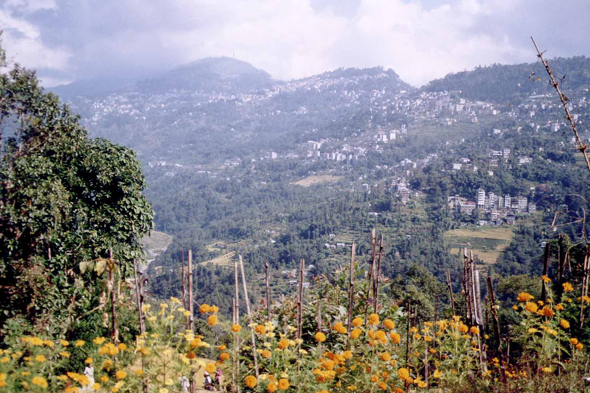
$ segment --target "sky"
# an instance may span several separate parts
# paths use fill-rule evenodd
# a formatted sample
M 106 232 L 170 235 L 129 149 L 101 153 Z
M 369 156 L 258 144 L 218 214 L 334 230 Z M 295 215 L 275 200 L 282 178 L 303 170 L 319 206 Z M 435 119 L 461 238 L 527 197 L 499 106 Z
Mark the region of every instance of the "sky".
M 0 0 L 0 28 L 3 32 L 1 44 L 10 60 L 37 71 L 44 85 L 48 87 L 83 79 L 126 78 L 143 79 L 204 57 L 227 56 L 246 61 L 282 80 L 296 79 L 343 67 L 368 67 L 381 66 L 395 70 L 403 80 L 415 86 L 420 86 L 449 73 L 468 70 L 480 65 L 536 62 L 536 56 L 530 40 L 531 34 L 548 57 L 590 55 L 590 0 Z

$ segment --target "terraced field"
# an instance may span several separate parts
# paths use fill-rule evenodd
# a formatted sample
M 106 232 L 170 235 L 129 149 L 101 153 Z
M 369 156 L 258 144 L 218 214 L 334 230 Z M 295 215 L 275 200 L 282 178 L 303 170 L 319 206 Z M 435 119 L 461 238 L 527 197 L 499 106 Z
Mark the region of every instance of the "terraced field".
M 464 228 L 452 230 L 445 233 L 445 241 L 450 247 L 450 253 L 454 255 L 460 254 L 462 248 L 466 247 L 474 252 L 481 261 L 487 264 L 492 264 L 496 263 L 499 256 L 509 245 L 514 235 L 510 227 L 501 227 L 497 228 Z

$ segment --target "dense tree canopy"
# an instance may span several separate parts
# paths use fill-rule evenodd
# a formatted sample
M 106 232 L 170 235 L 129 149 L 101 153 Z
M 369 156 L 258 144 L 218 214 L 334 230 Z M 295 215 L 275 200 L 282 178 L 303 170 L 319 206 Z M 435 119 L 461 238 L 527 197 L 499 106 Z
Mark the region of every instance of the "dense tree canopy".
M 39 328 L 46 326 L 52 317 L 66 323 L 54 324 L 67 331 L 82 313 L 97 306 L 102 289 L 99 272 L 87 270 L 85 263 L 108 257 L 110 248 L 119 262 L 122 276 L 128 273 L 131 260 L 144 258 L 139 239 L 152 228 L 153 210 L 142 193 L 146 185 L 140 165 L 133 151 L 101 139 L 89 139 L 77 116 L 54 95 L 44 93 L 34 73 L 15 65 L 6 73 L 0 74 L 0 130 L 2 138 L 0 168 L 0 326 L 10 319 L 21 316 L 34 323 Z M 1 66 L 6 66 L 3 56 Z

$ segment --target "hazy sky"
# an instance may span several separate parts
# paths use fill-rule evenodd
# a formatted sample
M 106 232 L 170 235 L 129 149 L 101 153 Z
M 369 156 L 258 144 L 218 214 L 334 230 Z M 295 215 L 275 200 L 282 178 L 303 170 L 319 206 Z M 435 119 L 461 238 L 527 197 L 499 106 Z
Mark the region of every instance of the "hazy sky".
M 9 58 L 37 71 L 47 87 L 77 79 L 111 77 L 146 77 L 207 56 L 234 56 L 268 72 L 277 79 L 298 78 L 341 67 L 370 67 L 379 65 L 393 69 L 408 83 L 419 86 L 448 73 L 494 63 L 534 62 L 536 57 L 528 36 L 533 35 L 550 57 L 559 56 L 590 55 L 590 0 L 228 0 L 0 0 L 0 29 L 4 30 L 2 46 L 7 50 Z

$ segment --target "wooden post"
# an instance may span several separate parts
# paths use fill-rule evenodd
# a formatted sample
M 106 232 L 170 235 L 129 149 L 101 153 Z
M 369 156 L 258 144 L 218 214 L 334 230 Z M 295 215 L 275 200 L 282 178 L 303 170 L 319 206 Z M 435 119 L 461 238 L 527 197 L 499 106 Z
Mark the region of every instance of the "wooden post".
M 193 281 L 192 258 L 192 250 L 188 250 L 188 294 L 189 310 L 190 314 L 189 319 L 189 329 L 192 333 L 194 330 L 194 312 L 193 289 Z
M 270 283 L 269 268 L 269 264 L 267 260 L 265 263 L 266 283 L 265 281 L 266 287 L 266 297 L 267 317 L 268 321 L 271 321 L 271 317 L 270 296 Z
M 239 288 L 238 265 L 238 261 L 236 260 L 234 264 L 235 293 L 235 305 L 234 309 L 235 311 L 235 318 L 236 324 L 239 324 L 240 319 L 239 318 Z M 239 393 L 240 389 L 239 385 L 240 375 L 239 371 L 240 363 L 238 356 L 239 352 L 240 340 L 239 336 L 236 335 L 236 340 L 235 344 L 236 350 L 235 362 L 236 366 L 236 382 L 235 387 L 237 392 Z
M 116 284 L 115 279 L 115 261 L 113 257 L 113 252 L 111 247 L 109 250 L 110 280 L 111 282 L 111 302 L 112 324 L 112 335 L 113 343 L 117 346 L 118 340 L 117 316 L 116 309 L 116 293 L 115 288 Z
M 506 383 L 506 370 L 505 366 L 503 353 L 502 348 L 502 344 L 500 332 L 500 328 L 498 316 L 496 308 L 496 301 L 495 294 L 491 277 L 487 276 L 487 280 L 490 302 L 490 309 L 495 325 L 495 333 L 496 339 L 498 343 L 498 348 L 497 348 L 501 361 L 500 369 L 501 373 L 501 378 L 502 382 Z
M 348 340 L 350 343 L 350 337 L 352 325 L 352 321 L 354 301 L 354 263 L 356 248 L 354 241 L 351 248 L 350 270 L 349 293 L 348 317 L 348 327 L 347 325 Z
M 303 293 L 303 289 L 304 271 L 305 263 L 304 259 L 301 259 L 300 264 L 300 272 L 299 276 L 300 278 L 298 292 L 298 300 L 297 309 L 298 313 L 297 328 L 297 338 L 301 340 L 302 334 L 302 309 Z
M 252 324 L 252 317 L 250 308 L 248 292 L 247 287 L 246 280 L 244 272 L 242 255 L 239 255 L 240 271 L 241 271 L 244 294 L 244 297 L 246 305 L 248 320 L 249 325 Z M 259 375 L 259 372 L 257 358 L 256 342 L 254 330 L 250 329 L 251 333 L 252 345 L 252 349 L 254 361 L 255 371 L 256 378 L 258 379 Z
M 449 291 L 450 302 L 453 314 L 454 316 L 455 312 L 455 303 L 452 285 L 450 273 L 450 270 L 447 270 L 446 273 L 447 286 Z
M 550 257 L 550 245 L 548 241 L 545 246 L 544 257 L 543 275 L 548 277 L 548 269 Z M 546 289 L 547 282 L 546 284 L 544 280 L 542 280 L 542 288 L 541 299 L 545 304 L 547 300 L 547 287 Z
M 367 292 L 367 296 L 365 308 L 365 327 L 368 323 L 368 315 L 369 303 L 371 298 L 371 294 L 373 285 L 373 278 L 375 262 L 376 252 L 376 235 L 374 227 L 371 232 L 371 261 L 369 273 L 369 278 Z
M 184 250 L 181 250 L 181 275 L 182 281 L 181 279 L 182 300 L 183 308 L 188 309 L 186 297 L 186 288 L 185 284 L 186 276 L 185 267 L 184 254 Z M 187 329 L 188 327 L 188 318 L 187 320 Z
M 581 334 L 584 322 L 584 303 L 585 303 L 583 299 L 588 295 L 588 285 L 590 269 L 590 260 L 589 255 L 590 249 L 586 248 L 584 258 L 583 270 L 582 291 L 582 299 L 580 307 L 580 311 L 579 322 L 580 320 L 579 328 L 580 336 Z
M 141 293 L 141 283 L 138 276 L 137 264 L 135 258 L 133 261 L 134 275 L 136 295 L 136 302 L 138 310 L 140 333 L 141 334 L 145 333 L 145 327 L 143 315 Z
M 410 299 L 407 299 L 406 313 L 407 319 L 407 333 L 406 348 L 405 365 L 407 368 L 409 357 L 409 351 L 410 331 L 410 326 L 411 310 L 410 312 L 411 306 Z
M 383 235 L 381 235 L 381 238 L 379 244 L 379 248 L 377 260 L 377 264 L 376 271 L 374 279 L 374 313 L 377 313 L 378 309 L 378 293 L 380 276 L 381 262 L 382 255 L 383 249 Z

